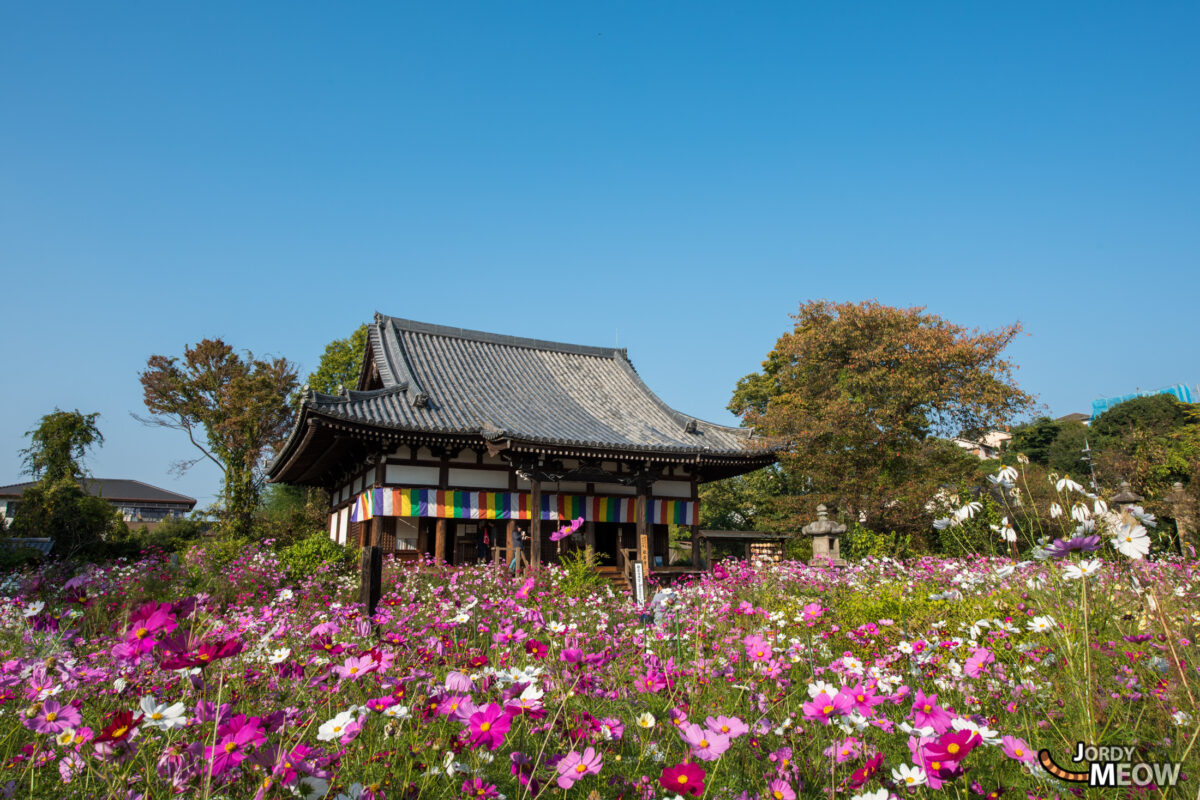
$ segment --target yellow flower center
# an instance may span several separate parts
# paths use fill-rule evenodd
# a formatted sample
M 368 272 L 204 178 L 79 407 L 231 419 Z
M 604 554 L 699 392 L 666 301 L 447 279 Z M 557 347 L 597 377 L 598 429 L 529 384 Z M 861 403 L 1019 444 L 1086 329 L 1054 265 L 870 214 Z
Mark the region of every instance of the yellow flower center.
M 701 739 L 699 745 L 700 743 L 700 747 L 705 748 L 709 747 L 709 743 L 707 739 Z
M 924 713 L 925 712 L 930 712 L 931 710 L 931 705 L 927 703 L 923 706 Z
M 581 774 L 587 771 L 587 767 L 585 764 L 581 763 L 575 767 L 576 772 Z
M 1017 757 L 1023 757 L 1024 753 L 1023 749 L 1021 748 L 1016 748 L 1015 747 L 1014 752 Z
M 112 734 L 113 738 L 121 738 L 125 735 L 128 729 L 125 725 L 114 730 Z
M 947 751 L 951 754 L 956 754 L 960 750 L 960 746 L 956 743 L 952 743 L 947 747 Z
M 163 718 L 162 714 L 158 712 L 154 712 L 151 716 L 152 721 L 153 720 L 159 720 Z
M 720 730 L 724 733 L 728 733 L 730 732 L 730 728 L 726 725 L 722 725 Z
M 914 782 L 915 778 L 908 776 L 909 777 L 905 777 L 905 781 L 910 784 Z
M 858 702 L 865 702 L 865 696 L 861 694 L 860 693 L 857 697 Z
M 145 627 L 141 627 L 136 630 L 135 635 L 139 639 L 143 638 L 148 635 L 148 631 Z
M 677 779 L 678 783 L 682 785 L 688 783 L 688 778 L 686 774 L 680 774 Z
M 780 791 L 776 790 L 772 793 L 772 797 L 776 800 L 782 800 L 784 796 Z
M 229 742 L 225 744 L 224 748 L 227 753 L 232 753 L 237 747 L 236 742 Z
M 482 722 L 479 727 L 481 732 L 485 732 L 489 731 L 491 726 L 489 722 Z
M 827 705 L 822 708 L 822 713 L 826 714 L 830 714 L 834 709 L 834 705 Z

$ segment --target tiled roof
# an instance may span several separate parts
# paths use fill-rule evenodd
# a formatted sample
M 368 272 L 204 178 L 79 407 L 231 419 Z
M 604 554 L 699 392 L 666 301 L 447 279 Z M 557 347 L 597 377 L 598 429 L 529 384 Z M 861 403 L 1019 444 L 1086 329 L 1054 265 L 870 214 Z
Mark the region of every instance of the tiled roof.
M 135 480 L 118 479 L 91 478 L 86 480 L 86 486 L 90 494 L 114 502 L 136 502 L 169 503 L 193 506 L 197 503 L 195 499 Z M 26 488 L 34 485 L 31 481 L 7 486 L 0 487 L 0 497 L 19 497 Z
M 348 391 L 339 396 L 310 392 L 303 402 L 310 413 L 355 423 L 406 431 L 481 436 L 485 438 L 609 449 L 699 454 L 762 455 L 768 451 L 746 430 L 701 421 L 670 408 L 641 381 L 623 349 L 592 347 L 513 337 L 422 323 L 377 314 L 367 344 L 384 386 L 370 391 Z

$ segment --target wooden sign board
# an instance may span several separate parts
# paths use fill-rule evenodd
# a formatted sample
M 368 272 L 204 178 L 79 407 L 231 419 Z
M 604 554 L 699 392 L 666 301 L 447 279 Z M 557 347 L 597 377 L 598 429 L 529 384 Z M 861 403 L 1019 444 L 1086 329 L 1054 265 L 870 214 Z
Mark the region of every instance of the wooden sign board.
M 645 583 L 643 565 L 640 561 L 634 564 L 634 579 L 636 603 L 640 607 L 645 605 Z

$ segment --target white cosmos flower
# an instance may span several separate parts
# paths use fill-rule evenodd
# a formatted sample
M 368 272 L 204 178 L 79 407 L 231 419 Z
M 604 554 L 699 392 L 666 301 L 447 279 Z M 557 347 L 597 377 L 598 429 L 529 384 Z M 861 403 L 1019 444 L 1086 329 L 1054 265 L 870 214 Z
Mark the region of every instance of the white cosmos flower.
M 1150 541 L 1146 529 L 1140 525 L 1123 525 L 1118 529 L 1114 545 L 1122 554 L 1134 560 L 1140 560 L 1150 552 Z
M 969 730 L 977 733 L 985 744 L 994 745 L 999 745 L 1001 742 L 1001 737 L 998 732 L 984 725 L 979 725 L 968 719 L 964 718 L 954 718 L 951 723 L 954 730 Z
M 27 605 L 23 611 L 23 617 L 30 618 L 42 612 L 45 606 L 44 601 L 36 600 Z
M 1007 542 L 1015 542 L 1017 538 L 1016 532 L 1012 527 L 1008 517 L 1004 517 L 1000 526 L 990 525 L 989 527 L 1000 535 L 1003 540 Z
M 927 780 L 926 774 L 920 767 L 913 765 L 902 765 L 898 768 L 893 768 L 892 773 L 893 779 L 898 783 L 907 787 L 917 787 L 925 784 Z
M 645 712 L 637 717 L 636 722 L 639 727 L 647 730 L 653 728 L 656 723 L 655 717 L 650 712 Z
M 295 793 L 305 800 L 320 800 L 328 794 L 330 787 L 329 781 L 325 779 L 310 775 L 301 777 L 298 782 L 298 788 Z
M 187 721 L 183 702 L 178 702 L 169 706 L 165 704 L 159 704 L 153 696 L 143 696 L 140 701 L 140 705 L 144 718 L 143 722 L 144 726 L 166 730 L 184 727 Z
M 1014 573 L 1015 569 L 1014 565 L 1006 565 L 997 569 L 995 573 L 998 578 L 1006 578 Z
M 978 512 L 982 510 L 982 504 L 978 501 L 970 501 L 954 512 L 954 517 L 961 521 L 966 519 L 973 518 Z
M 292 654 L 290 648 L 282 647 L 284 648 L 278 648 L 270 652 L 268 658 L 270 664 L 279 664 L 286 660 Z
M 1157 523 L 1156 518 L 1154 514 L 1146 513 L 1142 506 L 1131 505 L 1125 509 L 1129 514 L 1137 519 L 1144 525 L 1151 528 L 1156 527 Z
M 1071 512 L 1072 518 L 1081 523 L 1089 519 L 1091 515 L 1091 512 L 1085 504 L 1081 502 L 1076 502 L 1072 507 L 1072 511 Z
M 56 743 L 63 747 L 69 746 L 74 742 L 75 734 L 74 729 L 68 728 L 64 728 L 55 738 Z
M 335 799 L 336 800 L 359 800 L 362 796 L 364 788 L 362 784 L 357 782 L 350 785 L 345 792 L 339 793 Z
M 382 714 L 387 717 L 398 720 L 403 720 L 410 717 L 410 711 L 407 706 L 400 704 L 395 704 L 385 709 Z
M 1028 624 L 1029 631 L 1040 632 L 1044 632 L 1052 630 L 1055 626 L 1055 620 L 1048 614 L 1043 616 L 1035 616 Z
M 1019 475 L 1019 474 L 1016 468 L 1010 465 L 1006 465 L 998 471 L 997 475 L 1001 480 L 1012 481 L 1016 481 Z
M 331 741 L 340 738 L 349 724 L 354 721 L 355 717 L 350 711 L 344 711 L 324 723 L 319 727 L 317 738 L 320 741 Z
M 1056 519 L 1063 515 L 1063 510 L 1062 506 L 1059 503 L 1055 502 L 1050 504 L 1049 511 L 1050 515 L 1052 519 Z
M 1101 564 L 1099 559 L 1081 561 L 1078 565 L 1070 564 L 1064 568 L 1063 579 L 1069 581 L 1091 576 L 1095 574 L 1099 571 Z
M 1065 476 L 1056 482 L 1056 489 L 1058 492 L 1069 491 L 1073 491 L 1083 493 L 1083 487 L 1068 476 Z
M 939 518 L 934 520 L 933 527 L 938 530 L 942 530 L 957 525 L 957 520 L 952 517 L 947 517 L 945 518 Z
M 1096 498 L 1093 505 L 1094 512 L 1097 516 L 1101 516 L 1108 512 L 1108 507 L 1104 500 Z
M 890 794 L 888 790 L 883 788 L 877 790 L 861 793 L 853 796 L 850 800 L 889 800 Z
M 817 680 L 806 687 L 810 698 L 814 698 L 822 692 L 832 697 L 838 693 L 840 689 L 827 682 L 821 680 Z

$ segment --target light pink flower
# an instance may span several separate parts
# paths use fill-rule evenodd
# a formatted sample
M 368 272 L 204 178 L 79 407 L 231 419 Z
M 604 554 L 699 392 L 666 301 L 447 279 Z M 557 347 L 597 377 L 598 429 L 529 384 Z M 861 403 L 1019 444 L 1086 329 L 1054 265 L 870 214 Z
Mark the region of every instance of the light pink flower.
M 599 774 L 602 764 L 602 758 L 593 748 L 589 747 L 581 754 L 576 751 L 571 751 L 558 763 L 557 768 L 559 775 L 557 782 L 558 786 L 564 790 L 572 788 L 575 782 L 589 774 Z

